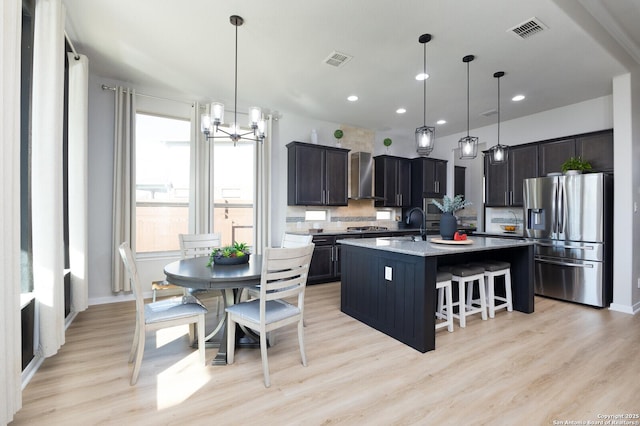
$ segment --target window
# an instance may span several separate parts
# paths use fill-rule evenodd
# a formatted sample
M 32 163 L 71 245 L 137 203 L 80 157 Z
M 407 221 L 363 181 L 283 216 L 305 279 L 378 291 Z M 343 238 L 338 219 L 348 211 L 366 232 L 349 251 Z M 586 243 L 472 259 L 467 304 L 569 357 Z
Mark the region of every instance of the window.
M 188 120 L 136 113 L 136 145 L 135 160 L 136 173 L 135 194 L 136 206 L 135 210 L 136 222 L 136 252 L 157 252 L 179 250 L 178 234 L 189 232 L 189 191 L 190 155 L 190 121 Z
M 208 142 L 214 144 L 214 163 L 213 167 L 214 179 L 214 232 L 221 233 L 223 245 L 228 245 L 236 241 L 246 243 L 253 247 L 254 187 L 255 152 L 253 143 L 247 143 L 239 142 L 234 146 L 233 142 L 217 140 Z

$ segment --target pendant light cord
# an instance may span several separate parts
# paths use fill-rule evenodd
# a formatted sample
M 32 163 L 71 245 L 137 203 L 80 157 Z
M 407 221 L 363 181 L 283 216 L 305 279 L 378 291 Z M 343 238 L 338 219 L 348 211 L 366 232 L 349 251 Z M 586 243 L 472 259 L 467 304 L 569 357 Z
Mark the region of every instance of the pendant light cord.
M 424 75 L 423 84 L 423 102 L 424 106 L 423 113 L 424 111 L 423 122 L 423 126 L 426 126 L 426 108 L 427 110 L 426 101 L 426 82 L 427 78 L 426 65 L 426 43 L 427 42 L 423 43 L 423 71 Z
M 469 138 L 469 126 L 470 128 L 469 111 L 470 91 L 469 69 L 469 61 L 467 61 L 467 138 Z
M 500 80 L 501 76 L 497 78 L 498 82 L 498 98 L 497 113 L 498 117 L 497 136 L 498 140 L 497 141 L 498 146 L 500 146 Z
M 238 65 L 238 25 L 234 23 L 235 29 L 235 63 L 234 78 L 235 82 L 234 93 L 234 127 L 233 131 L 236 135 L 238 133 L 237 128 L 238 130 L 237 113 L 237 102 L 238 72 L 237 73 Z

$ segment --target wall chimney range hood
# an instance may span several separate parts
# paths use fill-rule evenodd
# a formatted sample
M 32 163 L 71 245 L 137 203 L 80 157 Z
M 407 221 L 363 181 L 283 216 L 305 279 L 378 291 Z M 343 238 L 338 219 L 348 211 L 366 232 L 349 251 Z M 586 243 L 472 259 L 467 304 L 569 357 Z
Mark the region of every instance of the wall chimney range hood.
M 371 153 L 363 152 L 356 152 L 351 154 L 350 181 L 351 179 L 350 194 L 350 199 L 357 200 L 372 200 L 381 199 L 383 198 L 373 196 L 373 162 Z

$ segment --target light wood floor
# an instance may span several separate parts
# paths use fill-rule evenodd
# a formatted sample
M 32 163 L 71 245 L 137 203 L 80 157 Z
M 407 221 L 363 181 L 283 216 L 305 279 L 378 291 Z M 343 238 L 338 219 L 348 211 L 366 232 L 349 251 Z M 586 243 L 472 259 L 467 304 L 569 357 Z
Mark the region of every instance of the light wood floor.
M 306 341 L 308 367 L 301 366 L 294 327 L 280 331 L 276 346 L 269 349 L 272 388 L 266 389 L 263 385 L 259 350 L 237 350 L 235 365 L 215 367 L 197 365 L 197 354 L 187 346 L 186 327 L 159 332 L 157 338 L 149 335 L 138 385 L 129 387 L 130 365 L 126 362 L 133 332 L 133 303 L 93 306 L 79 315 L 67 331 L 67 341 L 58 355 L 46 360 L 23 393 L 23 407 L 12 424 L 73 425 L 115 424 L 120 425 L 304 424 L 309 425 L 350 424 L 390 425 L 437 424 L 543 425 L 559 421 L 597 421 L 599 415 L 640 414 L 640 315 L 634 316 L 536 297 L 535 314 L 500 311 L 494 320 L 469 319 L 466 329 L 456 328 L 454 333 L 438 330 L 435 351 L 422 354 L 339 312 L 339 283 L 308 287 Z M 207 349 L 207 358 L 210 362 L 217 349 Z

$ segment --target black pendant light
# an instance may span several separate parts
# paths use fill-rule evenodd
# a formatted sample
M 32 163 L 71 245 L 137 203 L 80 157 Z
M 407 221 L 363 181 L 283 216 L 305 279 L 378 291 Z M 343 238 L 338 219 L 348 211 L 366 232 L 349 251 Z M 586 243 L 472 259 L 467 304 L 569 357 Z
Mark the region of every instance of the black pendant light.
M 428 156 L 433 149 L 435 140 L 435 128 L 426 124 L 426 82 L 427 78 L 426 63 L 426 45 L 432 38 L 430 34 L 424 34 L 419 37 L 419 43 L 423 44 L 423 91 L 423 97 L 424 115 L 423 126 L 417 128 L 415 134 L 417 153 L 421 156 Z
M 476 158 L 477 154 L 478 144 L 478 137 L 470 136 L 469 131 L 470 124 L 469 123 L 469 95 L 470 91 L 469 76 L 469 63 L 475 59 L 474 55 L 468 55 L 463 57 L 462 61 L 467 64 L 467 136 L 460 139 L 458 143 L 459 145 L 459 159 L 472 159 Z
M 503 164 L 507 162 L 508 154 L 509 147 L 505 145 L 500 145 L 500 78 L 504 76 L 505 74 L 502 70 L 493 74 L 493 77 L 497 79 L 498 104 L 497 109 L 498 120 L 497 125 L 497 144 L 490 148 L 490 163 L 495 165 L 499 164 Z

